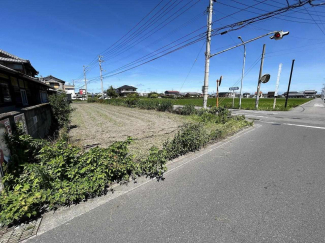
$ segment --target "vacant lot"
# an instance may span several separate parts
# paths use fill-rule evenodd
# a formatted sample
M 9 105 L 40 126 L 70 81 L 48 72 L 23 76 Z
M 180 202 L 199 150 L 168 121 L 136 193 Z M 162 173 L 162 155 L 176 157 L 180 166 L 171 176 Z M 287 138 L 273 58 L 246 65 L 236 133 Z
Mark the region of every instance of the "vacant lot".
M 75 110 L 72 115 L 72 125 L 73 129 L 69 132 L 72 142 L 87 148 L 95 146 L 106 147 L 116 141 L 123 141 L 129 136 L 136 139 L 130 147 L 131 153 L 138 157 L 147 154 L 150 147 L 153 145 L 160 147 L 167 139 L 172 138 L 182 124 L 186 121 L 184 117 L 169 113 L 136 109 L 95 103 L 73 103 L 72 105 Z
M 203 106 L 203 98 L 194 98 L 190 99 L 179 99 L 173 100 L 173 101 L 175 105 L 179 105 L 192 104 L 196 106 Z M 272 98 L 261 98 L 259 101 L 259 109 L 262 110 L 273 110 L 273 105 L 274 99 Z M 312 99 L 300 98 L 289 98 L 288 101 L 287 109 L 293 108 L 298 106 L 311 100 Z M 242 101 L 242 109 L 246 109 L 250 110 L 255 109 L 255 98 L 243 98 Z M 220 106 L 224 106 L 228 108 L 232 108 L 232 98 L 219 98 L 219 102 Z M 276 103 L 276 107 L 275 110 L 285 110 L 284 106 L 285 104 L 285 98 L 278 98 Z M 216 99 L 214 98 L 209 98 L 208 101 L 208 106 L 216 106 Z M 233 108 L 238 108 L 239 106 L 239 98 L 235 98 L 235 107 Z

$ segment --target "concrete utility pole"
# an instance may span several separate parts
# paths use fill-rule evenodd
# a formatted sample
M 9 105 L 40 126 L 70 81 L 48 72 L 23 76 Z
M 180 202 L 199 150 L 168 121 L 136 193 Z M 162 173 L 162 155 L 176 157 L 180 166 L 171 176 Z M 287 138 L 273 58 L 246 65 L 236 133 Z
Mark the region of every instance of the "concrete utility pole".
M 279 66 L 277 79 L 276 86 L 275 90 L 274 97 L 273 109 L 275 109 L 276 103 L 276 99 L 278 95 L 278 90 L 279 86 L 280 76 L 282 68 L 282 63 L 280 63 Z
M 261 62 L 259 76 L 258 81 L 257 92 L 256 101 L 255 108 L 258 109 L 259 98 L 260 88 L 261 83 L 260 80 L 262 76 L 263 68 L 264 60 L 265 50 L 265 46 L 267 45 L 263 44 L 263 49 L 261 58 Z
M 104 99 L 104 95 L 103 84 L 102 72 L 103 70 L 101 64 L 103 62 L 102 57 L 100 54 L 98 58 L 100 73 L 101 87 L 102 95 L 102 99 Z
M 243 64 L 242 73 L 241 82 L 240 93 L 239 108 L 240 109 L 241 109 L 242 95 L 243 82 L 244 74 L 245 67 L 246 51 L 246 47 L 245 43 L 242 39 L 241 36 L 238 36 L 238 37 L 242 42 L 244 46 L 244 55 Z
M 291 82 L 293 70 L 295 61 L 295 59 L 293 59 L 292 62 L 291 70 L 290 75 L 288 86 L 286 98 L 285 104 L 285 108 L 287 108 L 287 105 L 289 94 Z
M 86 73 L 86 68 L 88 67 L 84 66 L 83 67 L 84 74 L 85 88 L 86 96 L 86 100 L 88 100 L 87 90 L 87 86 Z
M 208 91 L 209 75 L 210 59 L 211 39 L 212 22 L 213 8 L 213 3 L 217 0 L 210 0 L 210 2 L 208 10 L 207 32 L 206 48 L 205 57 L 206 55 L 205 62 L 205 66 L 204 85 L 202 90 L 203 92 L 203 97 L 204 99 L 203 104 L 203 108 L 207 109 Z

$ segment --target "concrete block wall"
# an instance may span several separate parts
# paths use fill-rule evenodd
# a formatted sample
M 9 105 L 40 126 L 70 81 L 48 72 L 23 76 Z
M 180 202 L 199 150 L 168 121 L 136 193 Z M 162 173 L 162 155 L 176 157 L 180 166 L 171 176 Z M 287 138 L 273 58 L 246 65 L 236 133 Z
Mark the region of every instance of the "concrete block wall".
M 11 134 L 17 123 L 23 123 L 23 127 L 26 133 L 30 135 L 34 138 L 44 138 L 50 135 L 50 131 L 53 119 L 52 113 L 50 105 L 47 103 L 21 109 L 20 111 L 14 111 L 0 114 L 0 192 L 3 187 L 1 178 L 3 174 L 2 166 L 7 163 L 10 155 L 10 153 L 4 141 L 4 136 L 5 132 Z
M 35 138 L 44 138 L 49 135 L 51 126 L 52 124 L 52 115 L 51 108 L 49 104 L 42 104 L 34 106 L 25 108 L 21 110 L 24 113 L 28 132 L 28 134 Z

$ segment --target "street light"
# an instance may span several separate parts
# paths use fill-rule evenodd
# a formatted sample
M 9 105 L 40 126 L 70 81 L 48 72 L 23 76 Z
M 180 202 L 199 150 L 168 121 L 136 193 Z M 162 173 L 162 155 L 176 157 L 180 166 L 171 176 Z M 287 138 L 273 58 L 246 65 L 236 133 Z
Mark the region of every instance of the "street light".
M 243 83 L 244 73 L 245 66 L 246 52 L 246 47 L 245 43 L 242 39 L 241 36 L 238 36 L 238 40 L 239 38 L 242 42 L 244 47 L 244 55 L 243 64 L 242 73 L 241 82 L 240 93 L 239 108 L 240 110 L 241 108 L 242 92 Z

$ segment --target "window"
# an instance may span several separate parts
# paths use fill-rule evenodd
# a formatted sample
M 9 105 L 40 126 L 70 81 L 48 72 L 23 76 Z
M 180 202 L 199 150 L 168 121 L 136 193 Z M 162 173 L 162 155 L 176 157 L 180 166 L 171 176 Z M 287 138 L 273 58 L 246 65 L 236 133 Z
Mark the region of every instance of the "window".
M 7 81 L 2 81 L 1 79 L 0 84 L 0 103 L 8 103 L 12 102 L 11 96 L 10 93 L 9 86 Z
M 23 89 L 20 90 L 20 91 L 22 99 L 22 103 L 25 107 L 26 106 L 28 105 L 28 101 L 26 91 Z
M 48 99 L 47 92 L 45 91 L 40 91 L 40 99 L 41 103 L 48 103 Z

